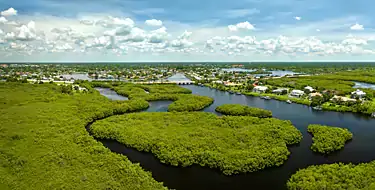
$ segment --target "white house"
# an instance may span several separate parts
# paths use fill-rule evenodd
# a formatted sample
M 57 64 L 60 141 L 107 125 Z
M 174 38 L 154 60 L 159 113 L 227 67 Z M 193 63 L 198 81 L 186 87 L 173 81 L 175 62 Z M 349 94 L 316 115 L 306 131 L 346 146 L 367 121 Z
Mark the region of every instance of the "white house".
M 296 97 L 300 97 L 304 95 L 305 94 L 304 91 L 300 90 L 292 90 L 290 94 L 290 96 Z
M 358 89 L 357 90 L 351 93 L 351 97 L 353 98 L 357 98 L 361 99 L 365 97 L 366 95 L 366 93 Z
M 253 88 L 253 92 L 262 93 L 267 92 L 265 91 L 269 88 L 265 86 L 257 86 Z
M 288 89 L 286 88 L 279 88 L 272 91 L 272 93 L 278 94 L 282 94 L 284 92 L 286 95 L 288 93 Z
M 313 92 L 315 89 L 310 86 L 308 86 L 304 87 L 305 92 L 307 89 L 309 92 Z

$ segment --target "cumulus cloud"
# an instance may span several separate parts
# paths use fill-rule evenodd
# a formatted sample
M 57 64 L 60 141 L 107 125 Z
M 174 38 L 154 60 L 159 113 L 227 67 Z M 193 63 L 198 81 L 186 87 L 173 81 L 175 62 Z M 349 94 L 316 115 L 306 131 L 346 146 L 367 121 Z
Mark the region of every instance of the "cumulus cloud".
M 145 23 L 146 25 L 153 26 L 162 26 L 163 24 L 164 23 L 160 20 L 152 19 L 150 20 L 146 20 Z
M 1 15 L 6 17 L 10 16 L 14 16 L 18 14 L 17 13 L 18 11 L 11 7 L 11 8 L 8 9 L 1 12 Z
M 364 26 L 357 23 L 355 24 L 349 28 L 352 30 L 364 30 Z
M 242 29 L 243 30 L 254 30 L 255 28 L 254 26 L 247 21 L 245 22 L 238 23 L 235 25 L 229 25 L 228 28 L 230 31 L 237 31 Z
M 149 42 L 152 43 L 161 43 L 165 41 L 168 36 L 167 29 L 164 27 L 162 27 L 158 29 L 150 32 L 149 38 Z
M 298 21 L 302 19 L 303 18 L 297 16 L 293 18 L 295 18 L 295 20 L 299 20 Z
M 0 17 L 0 23 L 4 24 L 5 23 L 9 21 L 4 17 Z
M 145 41 L 148 37 L 148 36 L 145 31 L 139 28 L 136 27 L 132 29 L 130 35 L 125 38 L 124 41 L 137 42 L 141 42 Z
M 141 55 L 161 55 L 176 56 L 184 54 L 198 55 L 212 55 L 214 59 L 224 58 L 219 56 L 224 56 L 234 60 L 236 56 L 247 56 L 260 55 L 277 57 L 282 56 L 292 57 L 301 56 L 330 56 L 353 55 L 374 55 L 373 39 L 373 34 L 367 34 L 367 38 L 362 32 L 356 36 L 350 35 L 346 37 L 338 36 L 334 39 L 325 37 L 323 32 L 317 33 L 321 28 L 324 32 L 329 31 L 324 25 L 318 24 L 307 26 L 306 30 L 318 37 L 302 37 L 286 32 L 289 36 L 277 36 L 269 33 L 265 30 L 259 35 L 256 30 L 251 37 L 241 32 L 233 33 L 229 31 L 240 31 L 255 30 L 255 27 L 247 21 L 224 27 L 197 29 L 193 26 L 183 25 L 167 24 L 169 30 L 161 23 L 157 29 L 153 30 L 148 27 L 143 28 L 130 18 L 95 16 L 90 17 L 81 17 L 85 20 L 65 19 L 49 20 L 32 17 L 34 21 L 27 22 L 26 17 L 0 17 L 0 52 L 8 52 L 15 55 L 30 55 L 55 52 L 82 53 L 96 55 L 102 54 L 115 55 Z
M 96 21 L 95 24 L 106 28 L 124 27 L 130 27 L 128 28 L 134 27 L 135 23 L 132 19 L 128 18 L 120 18 L 109 16 L 105 19 Z M 88 22 L 87 20 L 86 22 Z
M 34 21 L 30 21 L 27 25 L 22 25 L 21 27 L 17 27 L 15 30 L 15 32 L 11 32 L 6 34 L 5 38 L 10 41 L 15 40 L 28 41 L 33 40 L 37 38 L 35 26 L 35 22 Z

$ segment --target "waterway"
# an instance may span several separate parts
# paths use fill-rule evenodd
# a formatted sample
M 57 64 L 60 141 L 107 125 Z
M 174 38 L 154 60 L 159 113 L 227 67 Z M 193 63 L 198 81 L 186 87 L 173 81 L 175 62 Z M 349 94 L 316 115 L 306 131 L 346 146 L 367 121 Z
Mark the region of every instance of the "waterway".
M 360 82 L 355 82 L 355 86 L 352 87 L 355 88 L 365 88 L 374 89 L 375 91 L 375 84 L 366 83 Z
M 158 181 L 164 182 L 165 186 L 173 189 L 182 190 L 186 190 L 229 189 L 233 190 L 238 189 L 270 189 L 274 190 L 281 189 L 286 189 L 286 183 L 289 177 L 299 169 L 312 165 L 338 162 L 353 163 L 368 162 L 375 159 L 375 120 L 367 116 L 350 113 L 344 113 L 324 111 L 315 111 L 307 106 L 296 104 L 289 104 L 275 100 L 266 100 L 255 97 L 251 97 L 243 95 L 230 94 L 219 90 L 191 85 L 181 86 L 190 89 L 195 94 L 209 96 L 215 99 L 214 103 L 202 111 L 215 113 L 215 107 L 223 104 L 234 103 L 252 106 L 265 109 L 272 111 L 274 117 L 285 120 L 291 120 L 295 127 L 299 129 L 303 135 L 303 141 L 298 145 L 289 147 L 291 154 L 288 160 L 281 167 L 266 169 L 262 171 L 231 176 L 225 176 L 216 170 L 197 166 L 193 166 L 185 168 L 175 167 L 162 164 L 150 153 L 139 152 L 134 149 L 126 147 L 116 141 L 100 140 L 104 145 L 113 151 L 127 156 L 133 163 L 139 163 L 146 170 L 151 171 L 154 178 Z M 353 134 L 353 140 L 346 144 L 344 149 L 335 153 L 325 156 L 312 152 L 310 148 L 312 141 L 311 135 L 307 133 L 307 126 L 310 124 L 320 124 L 348 128 Z M 151 103 L 150 107 L 147 111 L 166 111 L 170 101 L 158 101 Z

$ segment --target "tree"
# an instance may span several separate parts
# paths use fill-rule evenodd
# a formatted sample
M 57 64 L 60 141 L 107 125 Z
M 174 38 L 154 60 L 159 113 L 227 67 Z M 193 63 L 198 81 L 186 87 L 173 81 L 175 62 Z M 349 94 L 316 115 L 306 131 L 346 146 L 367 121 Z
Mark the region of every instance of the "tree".
M 72 90 L 72 86 L 70 85 L 61 85 L 61 92 L 67 94 L 72 94 L 73 93 Z
M 310 105 L 313 107 L 322 105 L 324 102 L 323 101 L 323 97 L 319 96 L 313 96 L 311 100 L 312 101 Z

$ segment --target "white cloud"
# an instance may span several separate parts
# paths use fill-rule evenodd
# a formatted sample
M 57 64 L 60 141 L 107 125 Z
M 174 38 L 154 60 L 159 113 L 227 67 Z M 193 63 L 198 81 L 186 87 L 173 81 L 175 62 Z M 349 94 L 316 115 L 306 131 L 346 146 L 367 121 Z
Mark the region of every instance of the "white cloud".
M 139 28 L 136 27 L 132 29 L 130 35 L 125 38 L 125 41 L 138 42 L 142 42 L 146 40 L 148 36 L 147 35 L 145 31 Z
M 302 19 L 303 18 L 297 16 L 293 18 L 295 18 L 295 20 L 299 20 L 298 21 Z
M 5 37 L 7 40 L 12 41 L 16 40 L 27 41 L 35 40 L 37 38 L 35 26 L 35 22 L 34 21 L 30 21 L 27 25 L 22 25 L 21 27 L 17 27 L 14 32 L 7 33 Z
M 163 24 L 164 23 L 160 20 L 152 19 L 150 20 L 146 20 L 145 23 L 146 25 L 153 26 L 162 26 Z
M 351 27 L 346 24 L 356 22 L 346 19 L 313 23 L 302 23 L 298 25 L 288 25 L 283 28 L 269 28 L 265 24 L 261 31 L 256 29 L 248 21 L 225 27 L 210 25 L 191 25 L 166 21 L 160 29 L 152 30 L 148 27 L 142 28 L 142 22 L 139 27 L 134 20 L 127 18 L 98 15 L 86 15 L 78 19 L 47 16 L 21 16 L 14 19 L 12 17 L 6 18 L 7 22 L 0 25 L 0 52 L 0 56 L 10 55 L 7 59 L 20 59 L 15 55 L 30 55 L 30 60 L 39 57 L 44 60 L 48 57 L 52 60 L 61 53 L 66 53 L 60 60 L 65 60 L 68 55 L 75 55 L 69 57 L 81 57 L 88 60 L 111 60 L 119 55 L 119 60 L 123 59 L 125 54 L 129 60 L 137 60 L 141 59 L 148 60 L 172 59 L 176 60 L 184 58 L 191 60 L 200 60 L 205 57 L 211 60 L 242 60 L 254 60 L 254 57 L 268 57 L 272 59 L 277 59 L 284 56 L 289 58 L 293 58 L 320 57 L 328 58 L 333 57 L 341 57 L 353 55 L 374 55 L 374 44 L 369 40 L 375 38 L 371 33 L 360 33 L 356 36 L 335 35 L 334 30 Z M 241 31 L 254 30 L 251 37 L 244 32 L 231 33 L 228 28 L 232 31 Z M 318 28 L 325 32 L 316 33 Z M 277 36 L 284 33 L 289 36 Z M 308 37 L 312 35 L 318 35 L 315 37 Z
M 9 21 L 4 17 L 0 17 L 0 23 L 4 24 L 5 23 Z
M 168 30 L 164 27 L 162 27 L 158 29 L 150 32 L 149 38 L 149 42 L 152 43 L 161 43 L 165 41 L 168 36 L 168 34 L 166 30 Z
M 351 30 L 364 30 L 364 29 L 363 25 L 361 25 L 357 23 L 350 27 Z
M 238 23 L 235 25 L 229 25 L 228 28 L 230 31 L 237 31 L 241 29 L 248 30 L 254 30 L 255 28 L 254 26 L 247 21 L 245 22 Z
M 318 32 L 322 31 L 320 29 L 316 29 L 317 33 Z
M 133 20 L 129 18 L 125 18 L 125 19 L 109 16 L 105 19 L 96 21 L 95 24 L 106 28 L 123 27 L 134 27 L 135 24 Z
M 1 12 L 1 15 L 6 17 L 10 16 L 14 16 L 18 14 L 17 13 L 18 11 L 11 7 L 11 8 L 8 9 Z

